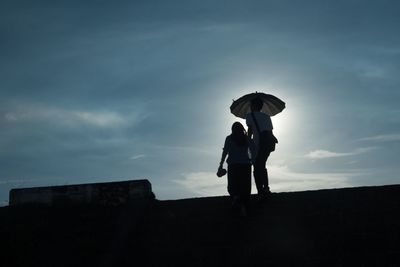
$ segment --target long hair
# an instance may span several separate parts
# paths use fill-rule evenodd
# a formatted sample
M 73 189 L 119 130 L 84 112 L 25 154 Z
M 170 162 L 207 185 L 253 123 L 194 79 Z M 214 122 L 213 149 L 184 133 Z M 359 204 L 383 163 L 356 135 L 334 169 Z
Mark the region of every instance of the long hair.
M 233 141 L 239 146 L 245 146 L 247 145 L 246 132 L 244 126 L 239 122 L 235 122 L 232 126 L 232 132 L 231 136 Z

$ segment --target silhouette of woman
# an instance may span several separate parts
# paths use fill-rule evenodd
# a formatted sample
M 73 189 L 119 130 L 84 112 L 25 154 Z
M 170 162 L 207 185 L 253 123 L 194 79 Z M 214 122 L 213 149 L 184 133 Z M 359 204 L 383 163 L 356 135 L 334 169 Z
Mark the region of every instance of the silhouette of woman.
M 249 146 L 249 141 L 244 127 L 239 121 L 232 124 L 232 134 L 226 137 L 218 172 L 220 172 L 223 168 L 223 164 L 227 156 L 228 172 L 228 184 L 227 188 L 229 194 L 232 198 L 234 210 L 239 212 L 241 216 L 247 216 L 247 207 L 251 192 L 251 163 L 248 152 Z
M 254 167 L 254 177 L 258 194 L 260 200 L 265 199 L 270 195 L 270 191 L 268 177 L 268 173 L 266 167 L 267 160 L 271 152 L 275 150 L 275 145 L 278 141 L 272 133 L 273 127 L 270 116 L 260 111 L 261 111 L 263 104 L 262 99 L 256 98 L 251 101 L 251 112 L 246 115 L 246 123 L 248 127 L 248 137 L 254 136 L 253 140 L 256 147 L 255 149 L 256 153 L 252 156 Z

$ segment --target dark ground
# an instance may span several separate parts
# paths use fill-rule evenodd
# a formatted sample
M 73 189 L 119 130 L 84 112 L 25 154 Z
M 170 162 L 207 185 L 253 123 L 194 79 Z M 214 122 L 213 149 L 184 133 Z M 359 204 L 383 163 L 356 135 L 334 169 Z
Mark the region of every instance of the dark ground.
M 248 217 L 241 218 L 232 214 L 229 197 L 217 197 L 190 199 L 171 201 L 155 201 L 120 207 L 77 206 L 73 207 L 8 207 L 0 208 L 0 266 L 185 266 L 389 266 L 400 266 L 400 185 L 341 189 L 272 194 L 270 201 L 259 207 L 253 203 Z

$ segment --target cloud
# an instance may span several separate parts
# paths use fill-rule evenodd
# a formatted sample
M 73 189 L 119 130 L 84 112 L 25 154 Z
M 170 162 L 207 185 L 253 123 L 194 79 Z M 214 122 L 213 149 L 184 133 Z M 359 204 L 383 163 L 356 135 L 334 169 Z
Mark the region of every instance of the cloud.
M 305 155 L 307 158 L 316 159 L 330 158 L 335 157 L 339 157 L 352 155 L 352 153 L 341 153 L 333 152 L 326 150 L 314 150 Z
M 104 112 L 100 113 L 96 112 L 88 112 L 76 111 L 78 112 L 73 112 L 69 114 L 66 115 L 68 115 L 73 119 L 79 122 L 88 124 L 101 127 L 113 126 L 121 124 L 124 122 L 124 119 L 117 114 L 112 112 Z
M 341 172 L 297 172 L 292 170 L 286 165 L 272 165 L 268 167 L 269 180 L 271 189 L 274 192 L 301 191 L 334 188 L 352 187 L 351 178 L 365 175 L 368 172 L 359 170 L 352 170 Z M 197 196 L 204 196 L 227 195 L 227 183 L 226 176 L 219 178 L 213 172 L 193 172 L 183 174 L 184 178 L 179 180 L 174 180 L 174 182 L 180 185 Z M 252 194 L 256 193 L 256 189 L 253 181 Z
M 8 185 L 10 184 L 15 185 L 13 184 L 21 185 L 27 183 L 39 181 L 42 179 L 14 179 L 10 180 L 10 179 L 8 180 L 0 180 L 0 185 Z
M 339 153 L 341 152 L 334 152 L 327 150 L 316 150 L 312 151 L 305 155 L 306 158 L 315 159 L 319 159 L 334 158 L 341 157 L 358 155 L 366 153 L 372 150 L 376 149 L 376 147 L 368 147 L 364 148 L 358 148 L 351 152 Z
M 137 160 L 143 158 L 145 158 L 147 156 L 143 154 L 139 154 L 137 155 L 131 156 L 130 159 L 133 160 Z
M 214 155 L 213 147 L 197 146 L 199 147 L 194 146 L 182 145 L 177 145 L 173 146 L 169 145 L 153 145 L 154 148 L 159 150 L 175 152 L 180 153 L 192 153 L 208 155 Z
M 362 138 L 358 140 L 360 141 L 368 141 L 381 142 L 385 142 L 400 141 L 400 134 L 383 134 L 385 135 L 380 135 L 368 137 Z
M 289 191 L 295 191 L 312 190 L 334 188 L 340 188 L 352 186 L 351 178 L 361 176 L 365 174 L 363 171 L 355 170 L 344 172 L 308 172 L 310 173 L 302 172 L 297 172 L 292 170 L 286 165 L 270 165 L 268 169 L 271 190 L 276 192 Z
M 215 173 L 209 172 L 193 172 L 189 173 L 183 173 L 184 178 L 180 180 L 174 180 L 174 182 L 182 186 L 194 194 L 198 196 L 206 196 L 227 195 L 227 185 L 226 176 L 222 177 L 223 178 L 218 178 Z
M 95 111 L 73 110 L 49 107 L 27 106 L 29 107 L 20 107 L 13 110 L 4 112 L 3 119 L 7 122 L 34 122 L 43 121 L 50 122 L 72 127 L 77 126 L 83 126 L 85 125 L 97 127 L 113 127 L 123 125 L 127 120 L 116 112 L 108 111 Z

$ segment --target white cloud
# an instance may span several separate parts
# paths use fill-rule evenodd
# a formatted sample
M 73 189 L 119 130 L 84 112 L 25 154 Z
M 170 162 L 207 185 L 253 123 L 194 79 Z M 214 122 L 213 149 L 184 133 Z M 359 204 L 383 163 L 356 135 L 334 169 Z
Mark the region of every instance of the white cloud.
M 188 190 L 194 194 L 198 196 L 206 196 L 227 195 L 227 180 L 225 176 L 218 178 L 215 173 L 209 172 L 193 172 L 191 173 L 187 173 L 183 174 L 184 179 L 180 180 L 173 180 L 178 184 L 184 187 Z
M 365 173 L 360 171 L 356 170 L 345 172 L 320 172 L 314 173 L 296 172 L 292 170 L 286 165 L 271 165 L 273 166 L 268 166 L 268 170 L 271 190 L 276 192 L 289 191 L 297 191 L 310 190 L 334 188 L 338 188 L 347 187 L 351 186 L 351 178 L 354 177 L 363 175 Z
M 65 113 L 72 119 L 84 123 L 102 127 L 104 127 L 122 124 L 125 120 L 117 114 L 112 112 L 87 112 L 77 111 L 79 112 Z
M 32 106 L 26 106 L 28 107 L 17 108 L 13 111 L 6 112 L 3 117 L 6 121 L 10 122 L 45 121 L 74 127 L 72 126 L 88 125 L 98 127 L 113 127 L 121 125 L 126 122 L 126 119 L 114 112 L 106 111 L 91 111 L 73 110 L 69 110 L 58 108 Z
M 175 151 L 181 153 L 198 153 L 205 154 L 214 155 L 214 150 L 213 152 L 214 147 L 198 146 L 181 146 L 177 145 L 177 146 L 164 145 L 160 145 L 156 144 L 158 145 L 152 145 L 155 149 L 169 151 Z
M 241 23 L 226 23 L 224 24 L 221 23 L 217 24 L 211 24 L 206 26 L 202 26 L 198 28 L 198 29 L 202 31 L 220 33 L 231 32 L 239 30 L 243 30 L 246 25 L 247 24 Z
M 143 158 L 145 158 L 147 156 L 143 154 L 139 154 L 137 155 L 131 156 L 130 159 L 133 160 L 137 160 Z
M 380 135 L 368 137 L 362 138 L 358 140 L 360 141 L 368 141 L 383 142 L 400 141 L 400 134 L 383 134 L 385 135 Z
M 41 180 L 42 179 L 10 179 L 12 180 L 8 179 L 10 180 L 0 180 L 0 185 L 8 185 L 15 184 L 20 185 Z
M 326 150 L 314 150 L 305 155 L 307 158 L 316 159 L 330 158 L 335 157 L 339 157 L 351 155 L 351 153 L 341 153 L 333 152 Z
M 372 150 L 376 149 L 376 147 L 367 147 L 365 148 L 360 148 L 353 150 L 355 151 L 341 153 L 339 152 L 334 152 L 327 150 L 315 150 L 310 152 L 305 155 L 306 158 L 315 159 L 321 159 L 332 158 L 350 156 L 358 155 L 366 153 Z
M 17 121 L 19 119 L 19 115 L 18 117 L 17 114 L 10 112 L 11 113 L 6 113 L 4 116 L 5 120 L 10 121 Z
M 270 188 L 274 192 L 298 191 L 324 189 L 350 187 L 352 187 L 351 178 L 365 175 L 367 171 L 353 170 L 345 172 L 317 172 L 313 173 L 297 172 L 292 170 L 286 165 L 272 165 L 268 167 Z M 196 196 L 204 196 L 227 195 L 227 182 L 226 175 L 219 179 L 213 172 L 195 172 L 183 174 L 184 178 L 181 180 L 175 180 L 173 181 L 182 186 Z M 257 193 L 254 184 L 254 180 L 252 177 L 252 194 Z

